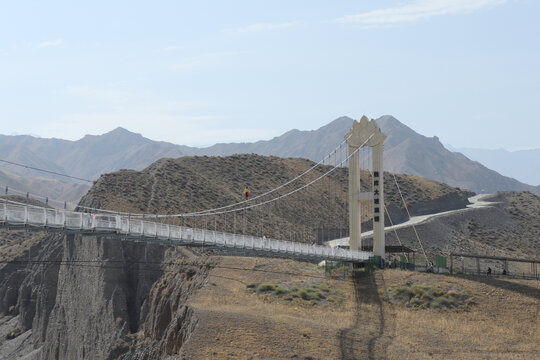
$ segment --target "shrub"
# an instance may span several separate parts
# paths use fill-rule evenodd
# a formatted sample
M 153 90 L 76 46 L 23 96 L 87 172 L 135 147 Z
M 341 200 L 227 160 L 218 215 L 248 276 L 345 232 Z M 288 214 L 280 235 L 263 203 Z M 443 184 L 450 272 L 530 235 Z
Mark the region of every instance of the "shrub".
M 429 294 L 432 296 L 437 297 L 442 296 L 444 295 L 444 291 L 442 289 L 435 287 L 433 287 L 429 289 Z
M 427 304 L 424 300 L 423 300 L 419 298 L 415 297 L 411 299 L 409 303 L 411 307 L 416 308 L 425 308 Z
M 322 291 L 318 290 L 317 291 L 313 291 L 311 294 L 313 298 L 318 299 L 324 299 L 326 297 L 323 293 Z
M 197 272 L 193 269 L 191 268 L 186 271 L 186 277 L 189 281 L 196 273 Z
M 330 289 L 327 284 L 323 283 L 321 284 L 320 285 L 320 289 L 325 292 L 330 292 Z
M 310 300 L 312 297 L 309 291 L 306 290 L 308 289 L 302 289 L 298 291 L 298 296 L 305 300 Z
M 22 334 L 22 330 L 18 327 L 17 327 L 13 329 L 6 334 L 5 337 L 8 340 L 10 340 L 15 338 Z
M 431 303 L 431 308 L 435 308 L 439 309 L 444 307 L 445 308 L 451 308 L 456 306 L 450 302 L 446 297 L 442 296 L 437 298 Z
M 263 283 L 258 286 L 258 291 L 260 292 L 264 292 L 273 291 L 276 289 L 276 285 L 275 284 L 267 283 Z
M 461 293 L 453 289 L 449 290 L 443 290 L 437 286 L 433 286 L 421 284 L 410 284 L 402 286 L 393 286 L 388 289 L 388 300 L 396 303 L 400 303 L 416 309 L 432 308 L 433 309 L 461 309 L 466 308 L 471 304 L 472 300 L 471 295 L 466 293 Z
M 390 296 L 398 302 L 404 303 L 408 303 L 410 300 L 414 295 L 414 294 L 409 286 L 398 286 L 400 287 L 395 287 L 391 289 Z
M 274 291 L 275 291 L 275 294 L 278 295 L 288 294 L 289 293 L 289 289 L 286 288 L 281 286 L 277 286 Z

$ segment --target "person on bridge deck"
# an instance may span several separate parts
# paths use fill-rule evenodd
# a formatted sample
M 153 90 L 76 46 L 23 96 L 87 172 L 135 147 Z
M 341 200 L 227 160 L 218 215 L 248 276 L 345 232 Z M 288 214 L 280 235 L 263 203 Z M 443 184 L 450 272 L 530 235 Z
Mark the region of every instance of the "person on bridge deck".
M 488 267 L 487 272 L 488 277 L 490 275 L 491 275 L 492 270 L 490 269 L 492 268 Z
M 247 186 L 246 186 L 243 192 L 244 196 L 245 196 L 245 200 L 247 201 L 249 197 L 249 190 Z

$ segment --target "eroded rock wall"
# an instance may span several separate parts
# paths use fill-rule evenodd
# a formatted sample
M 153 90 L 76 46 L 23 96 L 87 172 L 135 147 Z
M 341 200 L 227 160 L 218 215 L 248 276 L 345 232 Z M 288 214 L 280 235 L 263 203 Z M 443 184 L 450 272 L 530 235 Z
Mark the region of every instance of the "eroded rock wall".
M 18 261 L 0 269 L 0 310 L 3 314 L 19 315 L 19 327 L 24 331 L 31 329 L 34 347 L 40 350 L 40 359 L 110 359 L 125 358 L 158 359 L 164 354 L 176 354 L 196 327 L 197 320 L 186 303 L 190 295 L 202 285 L 209 266 L 186 251 L 178 251 L 166 246 L 92 236 L 70 235 L 51 235 L 28 253 L 21 256 Z

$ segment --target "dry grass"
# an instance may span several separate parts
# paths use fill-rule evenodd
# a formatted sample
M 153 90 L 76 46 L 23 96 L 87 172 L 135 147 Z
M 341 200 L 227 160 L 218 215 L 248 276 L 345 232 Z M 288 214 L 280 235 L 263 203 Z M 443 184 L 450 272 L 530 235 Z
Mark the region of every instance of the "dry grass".
M 323 270 L 303 266 L 296 262 L 284 260 L 224 257 L 220 266 L 210 272 L 209 281 L 191 302 L 199 321 L 198 327 L 185 347 L 185 358 L 274 359 L 292 358 L 335 359 L 340 358 L 339 333 L 341 329 L 352 326 L 354 319 L 354 308 L 353 287 L 351 281 L 326 278 Z M 273 294 L 258 294 L 253 288 L 264 283 L 261 290 L 274 291 L 282 284 L 309 284 L 327 284 L 329 288 L 338 290 L 345 294 L 340 304 L 330 303 L 310 304 L 306 301 L 291 301 Z
M 384 279 L 387 286 L 402 284 L 408 281 L 441 284 L 445 286 L 457 286 L 472 292 L 476 303 L 467 311 L 415 310 L 385 302 L 383 311 L 394 318 L 393 338 L 387 352 L 387 358 L 401 359 L 405 358 L 418 359 L 436 357 L 459 359 L 489 359 L 538 358 L 540 354 L 540 285 L 538 281 L 492 279 L 484 277 L 474 278 L 459 278 L 437 275 L 431 275 L 389 270 L 384 272 Z
M 395 270 L 376 271 L 370 274 L 361 272 L 355 281 L 324 278 L 324 272 L 292 261 L 225 257 L 219 266 L 212 271 L 208 281 L 190 302 L 199 320 L 198 326 L 182 352 L 184 358 L 273 359 L 297 358 L 302 359 L 421 359 L 440 358 L 463 359 L 531 359 L 540 357 L 540 282 L 534 281 L 486 278 L 463 278 Z M 475 304 L 463 309 L 414 309 L 387 301 L 388 288 L 406 285 L 424 284 L 426 288 L 438 288 L 450 292 L 471 294 Z M 310 280 L 341 291 L 345 298 L 341 304 L 321 304 L 295 303 L 272 294 L 261 295 L 256 292 L 258 285 L 266 284 L 269 292 L 287 284 L 306 283 Z

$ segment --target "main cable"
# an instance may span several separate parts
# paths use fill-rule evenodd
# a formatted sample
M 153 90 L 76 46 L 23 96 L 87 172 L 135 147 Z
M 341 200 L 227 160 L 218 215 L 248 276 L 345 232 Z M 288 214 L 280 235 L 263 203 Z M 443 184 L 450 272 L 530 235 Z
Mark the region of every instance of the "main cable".
M 333 153 L 334 153 L 343 146 L 352 135 L 349 135 L 331 152 L 327 155 L 321 160 L 310 168 L 305 171 L 292 179 L 281 185 L 264 193 L 247 200 L 224 206 L 211 209 L 204 210 L 196 212 L 180 214 L 173 214 L 170 216 L 180 216 L 178 217 L 187 216 L 193 216 L 201 214 L 213 214 L 217 211 L 222 210 L 244 204 L 258 199 L 273 193 L 292 183 L 312 171 L 317 167 L 322 164 L 326 161 L 326 159 L 331 157 Z
M 140 215 L 160 218 L 161 217 L 165 218 L 174 217 L 191 217 L 198 216 L 217 215 L 230 213 L 253 208 L 260 206 L 265 205 L 289 196 L 312 185 L 313 184 L 333 172 L 342 164 L 348 160 L 362 148 L 374 135 L 374 133 L 371 133 L 367 140 L 354 151 L 350 154 L 337 166 L 332 168 L 315 179 L 304 185 L 287 193 L 263 202 L 231 210 L 218 211 L 209 213 L 189 213 L 183 214 L 165 215 L 143 214 L 131 214 L 131 216 L 136 217 L 140 216 Z M 243 204 L 247 202 L 242 202 L 237 204 Z
M 64 174 L 44 169 L 42 169 L 22 164 L 2 159 L 0 159 L 0 162 L 2 162 L 17 166 L 22 167 L 29 169 L 43 172 L 53 174 L 55 175 L 73 179 L 90 183 L 92 183 L 95 181 Z

